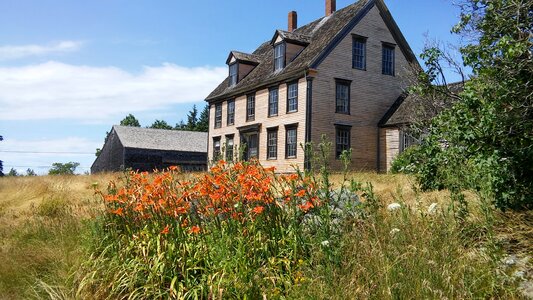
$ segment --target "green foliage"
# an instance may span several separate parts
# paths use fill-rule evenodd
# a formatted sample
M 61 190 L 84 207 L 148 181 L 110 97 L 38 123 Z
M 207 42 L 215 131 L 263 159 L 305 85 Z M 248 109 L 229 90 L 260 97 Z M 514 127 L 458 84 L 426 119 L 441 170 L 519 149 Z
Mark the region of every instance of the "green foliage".
M 419 164 L 422 163 L 417 159 L 416 155 L 418 151 L 418 145 L 414 145 L 409 147 L 395 157 L 391 165 L 390 172 L 395 174 L 398 173 L 412 174 L 416 172 Z
M 412 155 L 412 162 L 417 162 L 417 175 L 423 188 L 447 188 L 456 194 L 465 189 L 472 189 L 489 197 L 497 207 L 519 209 L 533 206 L 533 132 L 533 82 L 533 41 L 531 37 L 533 25 L 533 16 L 531 12 L 533 1 L 479 0 L 470 0 L 463 3 L 460 23 L 454 28 L 454 32 L 474 38 L 473 42 L 463 47 L 461 51 L 465 65 L 472 68 L 474 77 L 466 83 L 463 91 L 454 105 L 433 119 L 429 128 L 429 136 L 421 148 Z M 439 49 L 429 48 L 423 54 L 428 70 L 421 78 L 417 91 L 427 94 L 447 87 L 430 85 L 435 78 L 442 75 L 438 62 L 443 53 Z
M 80 164 L 77 162 L 69 162 L 67 163 L 54 163 L 52 164 L 52 168 L 50 169 L 48 174 L 51 175 L 73 175 L 76 169 Z
M 169 125 L 166 121 L 162 120 L 155 120 L 153 124 L 147 128 L 160 129 L 172 130 L 173 128 L 173 127 Z
M 313 251 L 312 257 L 302 270 L 301 283 L 292 290 L 289 299 L 492 299 L 514 299 L 518 294 L 511 289 L 512 279 L 498 271 L 499 258 L 495 258 L 489 250 L 465 249 L 463 245 L 471 245 L 477 241 L 466 236 L 464 227 L 455 221 L 454 215 L 447 210 L 440 210 L 432 214 L 426 213 L 427 207 L 414 207 L 400 201 L 402 208 L 397 211 L 388 211 L 384 209 L 365 208 L 366 218 L 353 220 L 350 224 L 351 230 L 344 234 L 338 250 L 342 263 L 336 264 L 324 259 L 321 251 Z M 481 224 L 469 224 L 469 226 L 484 226 Z
M 7 175 L 8 176 L 14 177 L 19 176 L 21 176 L 15 168 L 11 168 Z
M 205 105 L 204 108 L 201 113 L 196 125 L 196 131 L 206 132 L 208 131 L 209 123 L 209 105 Z
M 198 112 L 195 104 L 192 109 L 188 114 L 187 119 L 187 123 L 184 123 L 182 119 L 178 125 L 177 123 L 174 129 L 179 130 L 195 131 L 206 132 L 208 131 L 209 113 L 209 105 L 204 106 L 204 108 L 198 118 Z
M 120 121 L 120 125 L 123 126 L 139 127 L 141 126 L 139 122 L 132 114 L 128 114 L 124 119 Z
M 26 176 L 37 176 L 37 175 L 33 169 L 29 168 L 26 170 Z

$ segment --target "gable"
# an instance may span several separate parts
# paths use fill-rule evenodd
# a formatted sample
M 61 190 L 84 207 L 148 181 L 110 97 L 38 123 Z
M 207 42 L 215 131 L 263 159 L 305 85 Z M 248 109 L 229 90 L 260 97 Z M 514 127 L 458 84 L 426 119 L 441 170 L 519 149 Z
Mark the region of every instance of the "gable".
M 387 42 L 398 46 L 406 60 L 410 63 L 414 63 L 418 64 L 416 57 L 404 37 L 385 4 L 382 0 L 373 0 L 368 2 L 340 32 L 335 37 L 324 50 L 311 64 L 311 68 L 316 69 L 337 46 L 344 40 L 349 39 L 351 43 L 350 35 L 355 33 L 361 36 L 368 37 L 370 31 L 373 31 L 373 27 L 383 29 L 388 31 L 388 36 L 387 41 L 383 40 L 382 42 Z

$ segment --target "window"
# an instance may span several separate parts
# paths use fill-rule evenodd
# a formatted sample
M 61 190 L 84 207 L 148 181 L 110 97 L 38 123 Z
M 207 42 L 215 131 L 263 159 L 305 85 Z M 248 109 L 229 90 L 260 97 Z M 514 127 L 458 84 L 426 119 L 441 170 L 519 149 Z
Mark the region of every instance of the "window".
M 234 139 L 233 135 L 229 135 L 231 136 L 226 136 L 226 161 L 231 162 L 233 161 L 234 155 Z
M 419 143 L 417 139 L 414 137 L 408 132 L 404 131 L 400 131 L 400 153 L 404 151 L 409 147 L 411 146 Z
M 288 84 L 287 93 L 287 112 L 296 112 L 298 109 L 298 83 L 296 82 Z
M 352 68 L 364 70 L 366 69 L 366 39 L 367 38 L 354 36 L 353 40 L 352 49 Z
M 345 126 L 337 125 L 336 128 L 336 157 L 338 160 L 341 156 L 343 151 L 348 150 L 350 149 L 350 145 L 351 133 L 350 135 L 351 127 L 349 126 Z
M 235 121 L 235 100 L 228 100 L 227 105 L 227 125 L 233 125 Z
M 267 129 L 267 159 L 277 159 L 277 153 L 278 133 L 278 128 Z
M 382 48 L 382 74 L 395 76 L 394 75 L 395 72 L 394 67 L 395 59 L 394 46 L 388 45 L 383 45 Z
M 215 104 L 215 128 L 220 128 L 222 123 L 222 103 L 219 103 Z
M 282 70 L 285 66 L 285 45 L 284 43 L 280 43 L 274 46 L 274 71 Z
M 296 158 L 297 150 L 297 127 L 295 126 L 287 126 L 286 129 L 286 158 Z
M 221 138 L 219 137 L 214 137 L 213 140 L 213 160 L 217 160 L 220 158 L 221 150 Z
M 255 119 L 255 94 L 249 94 L 251 95 L 247 95 L 247 107 L 246 111 L 247 111 L 246 121 L 254 121 Z
M 336 113 L 339 113 L 350 114 L 350 87 L 351 81 L 336 79 Z
M 269 91 L 269 101 L 268 106 L 269 104 L 268 111 L 269 116 L 274 116 L 278 115 L 278 89 L 277 87 L 275 88 L 271 88 Z
M 238 80 L 238 63 L 234 63 L 230 65 L 229 66 L 229 86 L 233 86 L 237 84 Z

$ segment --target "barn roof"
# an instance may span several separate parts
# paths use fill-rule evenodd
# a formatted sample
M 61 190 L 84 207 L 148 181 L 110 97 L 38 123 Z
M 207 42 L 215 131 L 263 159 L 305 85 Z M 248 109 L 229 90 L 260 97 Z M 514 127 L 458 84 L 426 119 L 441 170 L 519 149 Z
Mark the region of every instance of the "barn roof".
M 316 68 L 328 54 L 350 31 L 374 5 L 378 8 L 385 22 L 409 61 L 416 62 L 416 58 L 382 0 L 360 0 L 337 11 L 330 15 L 322 17 L 291 32 L 276 29 L 275 34 L 283 37 L 288 41 L 299 42 L 307 45 L 300 54 L 285 66 L 282 70 L 274 71 L 274 49 L 271 40 L 264 42 L 253 53 L 253 57 L 260 63 L 252 71 L 235 85 L 229 87 L 229 76 L 207 96 L 206 101 L 210 102 L 237 96 L 264 87 L 280 82 L 291 80 L 303 77 L 305 71 Z
M 113 129 L 116 133 L 120 141 L 125 148 L 132 148 L 156 150 L 178 151 L 189 152 L 198 152 L 207 153 L 207 148 L 208 134 L 204 132 L 183 131 L 145 128 L 125 126 L 114 125 Z

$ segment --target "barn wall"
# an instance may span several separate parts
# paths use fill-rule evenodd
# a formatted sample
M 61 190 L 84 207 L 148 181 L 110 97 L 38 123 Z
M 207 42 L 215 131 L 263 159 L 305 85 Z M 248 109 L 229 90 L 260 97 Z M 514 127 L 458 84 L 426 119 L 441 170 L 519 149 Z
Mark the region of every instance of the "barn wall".
M 124 159 L 126 168 L 130 168 L 134 170 L 151 172 L 156 169 L 161 170 L 173 166 L 179 166 L 184 171 L 203 171 L 207 169 L 207 153 L 189 152 L 141 149 L 135 148 L 125 148 L 125 155 Z
M 91 167 L 91 173 L 108 172 L 114 172 L 122 170 L 124 167 L 124 154 L 123 150 L 124 148 L 119 139 L 115 131 L 113 129 L 108 136 L 99 156 L 97 158 Z

